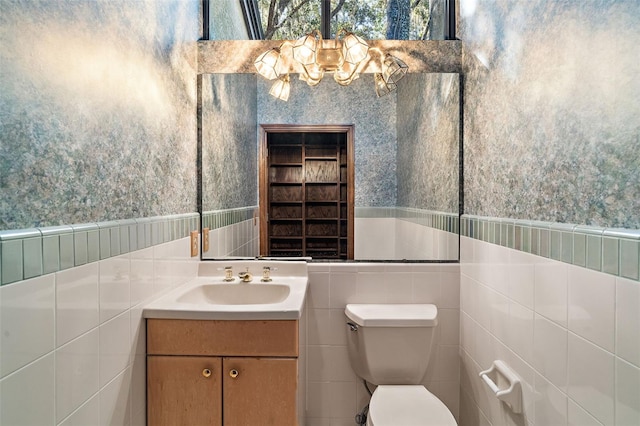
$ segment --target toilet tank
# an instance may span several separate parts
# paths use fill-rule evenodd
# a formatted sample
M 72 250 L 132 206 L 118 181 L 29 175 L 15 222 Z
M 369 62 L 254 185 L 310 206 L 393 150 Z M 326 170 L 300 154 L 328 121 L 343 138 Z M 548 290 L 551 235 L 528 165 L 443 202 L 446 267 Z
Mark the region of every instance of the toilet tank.
M 350 304 L 346 305 L 348 351 L 351 365 L 357 375 L 375 385 L 394 384 L 419 384 L 426 372 L 430 356 L 434 333 L 437 322 L 437 307 L 432 304 Z

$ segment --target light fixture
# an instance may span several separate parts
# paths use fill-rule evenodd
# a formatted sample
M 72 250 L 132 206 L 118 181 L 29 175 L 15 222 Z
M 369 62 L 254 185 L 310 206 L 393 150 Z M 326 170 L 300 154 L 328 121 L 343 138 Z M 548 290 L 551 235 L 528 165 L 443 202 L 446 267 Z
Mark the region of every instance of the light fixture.
M 284 101 L 288 100 L 290 92 L 290 78 L 288 74 L 285 74 L 277 79 L 277 80 L 272 86 L 269 92 L 269 94 L 275 97 Z
M 294 41 L 286 41 L 278 48 L 273 48 L 261 54 L 254 63 L 258 73 L 269 80 L 276 80 L 269 93 L 282 100 L 287 100 L 290 92 L 290 72 L 299 72 L 301 80 L 305 81 L 309 86 L 314 86 L 320 83 L 326 72 L 333 73 L 334 79 L 340 85 L 347 86 L 357 79 L 364 68 L 371 61 L 377 62 L 372 68 L 382 70 L 374 75 L 375 89 L 378 96 L 384 96 L 397 88 L 397 83 L 408 71 L 407 65 L 401 60 L 389 54 L 385 54 L 378 49 L 372 49 L 364 39 L 351 32 L 341 29 L 333 40 L 324 40 L 317 29 Z

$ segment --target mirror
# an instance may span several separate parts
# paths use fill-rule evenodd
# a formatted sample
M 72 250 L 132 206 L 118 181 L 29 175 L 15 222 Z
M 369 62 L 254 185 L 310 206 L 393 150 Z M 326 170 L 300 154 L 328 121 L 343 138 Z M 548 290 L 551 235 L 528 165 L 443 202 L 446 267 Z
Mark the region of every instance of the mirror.
M 460 83 L 458 74 L 417 73 L 408 75 L 399 84 L 396 92 L 378 99 L 373 89 L 373 74 L 364 74 L 349 86 L 342 87 L 329 80 L 312 88 L 292 77 L 291 95 L 288 102 L 279 101 L 268 94 L 271 83 L 251 74 L 203 74 L 201 81 L 201 136 L 202 226 L 208 229 L 209 248 L 203 251 L 203 258 L 258 257 L 260 246 L 258 168 L 260 126 L 266 124 L 287 124 L 310 125 L 354 125 L 355 196 L 354 242 L 355 260 L 410 260 L 427 261 L 458 260 L 459 154 L 459 121 Z

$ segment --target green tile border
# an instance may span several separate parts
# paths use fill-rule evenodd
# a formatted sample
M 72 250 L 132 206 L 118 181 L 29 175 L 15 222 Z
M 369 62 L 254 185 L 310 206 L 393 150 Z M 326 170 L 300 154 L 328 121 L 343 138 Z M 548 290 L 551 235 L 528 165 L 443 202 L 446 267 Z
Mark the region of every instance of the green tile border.
M 400 220 L 408 221 L 419 225 L 457 234 L 459 229 L 459 217 L 457 213 L 450 213 L 413 208 L 405 207 L 355 207 L 355 218 L 394 218 Z
M 202 227 L 212 230 L 232 225 L 241 222 L 252 219 L 259 213 L 259 206 L 250 206 L 248 207 L 236 208 L 232 209 L 218 210 L 203 212 L 202 217 Z
M 634 280 L 640 281 L 640 230 L 597 227 L 559 223 L 485 217 L 465 214 L 460 219 L 461 236 L 472 238 L 552 259 L 597 271 Z
M 189 236 L 191 230 L 199 230 L 200 217 L 198 213 L 183 214 L 93 223 L 28 229 L 24 230 L 10 230 L 0 231 L 0 285 L 8 284 L 109 258 Z

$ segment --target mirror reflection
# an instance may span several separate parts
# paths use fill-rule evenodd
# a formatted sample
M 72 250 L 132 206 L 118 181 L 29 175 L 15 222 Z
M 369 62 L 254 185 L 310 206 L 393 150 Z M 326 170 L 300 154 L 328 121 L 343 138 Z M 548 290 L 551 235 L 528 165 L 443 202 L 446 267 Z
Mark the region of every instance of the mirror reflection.
M 269 95 L 270 83 L 252 74 L 204 74 L 202 81 L 202 226 L 208 229 L 209 246 L 203 253 L 203 258 L 214 258 L 297 255 L 321 259 L 350 259 L 348 250 L 340 250 L 341 244 L 352 244 L 352 258 L 358 260 L 458 260 L 459 118 L 459 74 L 407 74 L 394 93 L 379 99 L 372 89 L 373 74 L 364 74 L 349 86 L 343 87 L 329 81 L 310 88 L 302 81 L 291 78 L 292 90 L 298 94 L 285 103 Z M 276 187 L 296 186 L 317 188 L 340 184 L 341 170 L 346 170 L 349 160 L 353 163 L 353 201 L 334 199 L 318 201 L 305 189 L 297 199 L 268 199 L 274 190 L 259 177 L 263 165 L 263 178 L 271 173 Z M 332 129 L 351 128 L 353 142 L 351 152 L 341 156 L 341 137 L 335 138 L 338 154 L 329 154 L 327 149 L 319 149 L 323 125 Z M 293 148 L 294 155 L 280 147 L 281 162 L 276 161 L 270 173 L 265 147 L 268 132 L 274 133 L 282 146 L 309 143 L 309 159 L 302 156 L 303 148 Z M 281 135 L 283 125 L 300 133 L 291 141 Z M 353 209 L 353 218 L 341 214 L 340 204 Z M 272 239 L 281 245 L 268 244 Z

